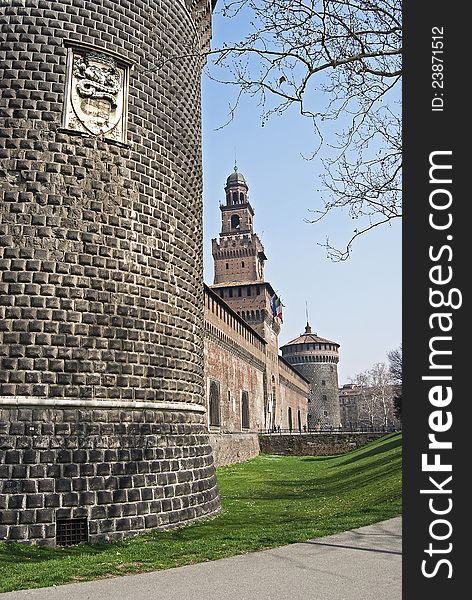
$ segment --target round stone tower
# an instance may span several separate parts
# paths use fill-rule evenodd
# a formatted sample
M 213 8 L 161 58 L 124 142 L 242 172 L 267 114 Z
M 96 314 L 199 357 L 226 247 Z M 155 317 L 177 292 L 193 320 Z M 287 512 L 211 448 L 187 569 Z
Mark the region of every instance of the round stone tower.
M 310 382 L 310 391 L 308 409 L 308 420 L 309 428 L 314 429 L 321 427 L 340 427 L 340 417 L 339 394 L 337 366 L 339 359 L 339 344 L 323 338 L 312 332 L 311 327 L 307 321 L 305 332 L 295 339 L 281 347 L 282 356 L 288 362 Z
M 175 526 L 217 512 L 219 505 L 212 455 L 204 420 L 203 365 L 202 196 L 200 98 L 201 58 L 198 53 L 209 44 L 212 1 L 206 0 L 67 0 L 44 2 L 10 0 L 1 10 L 0 161 L 0 538 L 63 546 L 86 540 L 94 542 L 116 539 L 150 528 Z

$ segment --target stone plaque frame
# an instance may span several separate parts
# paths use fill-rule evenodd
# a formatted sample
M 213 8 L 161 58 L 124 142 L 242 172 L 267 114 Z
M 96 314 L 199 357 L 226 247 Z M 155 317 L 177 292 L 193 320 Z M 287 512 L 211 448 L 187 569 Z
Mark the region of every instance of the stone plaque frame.
M 66 84 L 64 97 L 63 128 L 77 132 L 118 142 L 126 143 L 126 132 L 129 77 L 129 66 L 114 56 L 104 51 L 86 47 L 68 47 Z

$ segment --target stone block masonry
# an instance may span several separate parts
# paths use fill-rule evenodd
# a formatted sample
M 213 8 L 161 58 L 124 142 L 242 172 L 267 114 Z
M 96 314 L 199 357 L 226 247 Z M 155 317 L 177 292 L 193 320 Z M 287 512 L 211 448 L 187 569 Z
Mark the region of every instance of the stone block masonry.
M 212 447 L 215 464 L 217 466 L 221 466 L 238 463 L 244 461 L 254 458 L 259 455 L 260 451 L 258 434 L 254 432 L 241 433 L 235 432 L 230 433 L 210 433 L 210 442 Z
M 342 454 L 355 449 L 386 435 L 385 433 L 342 433 L 330 434 L 313 434 L 291 435 L 286 434 L 278 435 L 260 435 L 259 440 L 261 452 L 266 454 L 305 456 L 326 456 L 338 454 Z
M 101 0 L 13 0 L 0 10 L 0 369 L 0 508 L 0 537 L 53 543 L 57 519 L 86 516 L 91 540 L 113 539 L 151 527 L 176 525 L 217 511 L 218 498 L 204 416 L 203 369 L 202 196 L 200 97 L 201 57 L 176 58 L 189 43 L 209 42 L 209 1 Z M 145 465 L 155 463 L 155 471 L 147 473 Z
M 218 509 L 218 501 L 211 449 L 206 428 L 199 415 L 176 411 L 147 410 L 20 408 L 0 411 L 0 452 L 3 456 L 0 468 L 0 538 L 18 541 L 28 540 L 54 546 L 57 520 L 83 518 L 89 518 L 89 541 L 94 542 L 117 540 L 148 528 L 167 528 L 193 520 Z

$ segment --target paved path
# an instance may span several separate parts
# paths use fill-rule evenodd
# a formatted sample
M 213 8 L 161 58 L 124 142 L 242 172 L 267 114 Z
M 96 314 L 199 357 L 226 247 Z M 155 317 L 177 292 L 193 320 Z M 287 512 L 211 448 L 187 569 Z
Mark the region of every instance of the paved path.
M 401 517 L 329 537 L 220 560 L 155 572 L 40 589 L 0 594 L 1 600 L 215 600 L 379 600 L 401 600 Z

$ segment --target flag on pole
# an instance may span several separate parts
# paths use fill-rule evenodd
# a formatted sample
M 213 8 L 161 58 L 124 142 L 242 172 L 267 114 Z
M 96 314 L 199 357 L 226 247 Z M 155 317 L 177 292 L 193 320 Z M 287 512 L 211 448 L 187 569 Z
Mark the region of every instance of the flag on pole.
M 282 309 L 283 305 L 280 299 L 280 298 L 277 297 L 276 300 L 276 315 L 281 321 L 283 324 L 283 320 Z
M 275 294 L 270 298 L 270 304 L 273 318 L 278 317 L 283 323 L 282 307 L 284 306 L 281 301 L 279 297 Z

